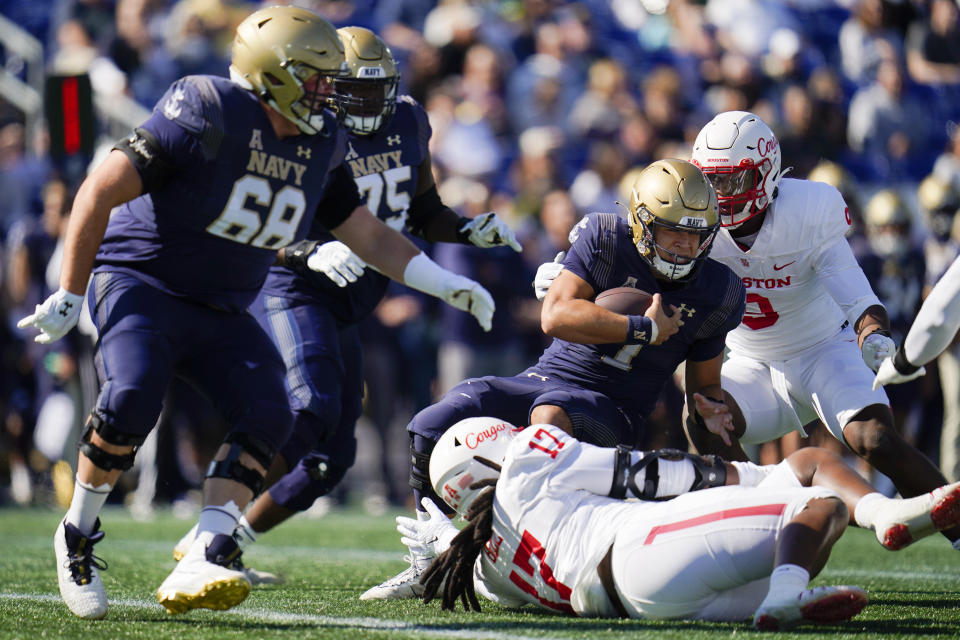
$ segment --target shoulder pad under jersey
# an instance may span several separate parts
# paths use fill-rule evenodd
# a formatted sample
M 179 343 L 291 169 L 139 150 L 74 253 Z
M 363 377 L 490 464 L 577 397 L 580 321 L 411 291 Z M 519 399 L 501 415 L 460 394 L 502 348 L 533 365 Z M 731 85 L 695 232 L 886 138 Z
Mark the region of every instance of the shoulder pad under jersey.
M 209 159 L 215 157 L 224 135 L 224 117 L 221 96 L 212 76 L 197 75 L 184 77 L 174 82 L 157 104 L 155 110 L 199 138 L 205 157 Z

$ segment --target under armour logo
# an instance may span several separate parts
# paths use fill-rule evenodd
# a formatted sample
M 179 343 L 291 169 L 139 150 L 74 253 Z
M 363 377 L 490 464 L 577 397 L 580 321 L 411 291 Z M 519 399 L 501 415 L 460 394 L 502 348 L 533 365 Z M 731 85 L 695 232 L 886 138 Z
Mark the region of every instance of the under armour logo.
M 181 102 L 186 96 L 185 91 L 181 88 L 176 88 L 168 101 L 164 106 L 163 111 L 165 117 L 172 120 L 177 118 L 181 114 L 182 108 Z
M 66 318 L 69 314 L 69 310 L 74 306 L 70 301 L 65 301 L 61 303 L 58 313 L 62 316 Z
M 396 135 L 388 136 L 386 139 L 389 146 L 393 146 L 401 144 L 401 138 L 399 134 Z
M 678 311 L 681 315 L 686 312 L 688 317 L 692 317 L 696 310 L 692 308 L 687 308 L 685 302 L 679 306 Z
M 311 159 L 312 149 L 308 148 L 298 145 L 297 150 L 297 157 L 303 157 L 308 160 Z
M 745 258 L 740 258 L 740 260 L 743 266 L 745 267 L 749 267 L 750 265 L 749 261 Z

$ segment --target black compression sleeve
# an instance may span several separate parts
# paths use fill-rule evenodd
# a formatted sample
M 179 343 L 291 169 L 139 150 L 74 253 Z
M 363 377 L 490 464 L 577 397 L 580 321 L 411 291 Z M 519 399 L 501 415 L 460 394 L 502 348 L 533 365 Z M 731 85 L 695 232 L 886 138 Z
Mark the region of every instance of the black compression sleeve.
M 317 211 L 318 220 L 329 230 L 336 228 L 350 216 L 356 208 L 364 204 L 360 196 L 356 183 L 346 165 L 342 164 L 332 171 L 332 173 Z
M 423 238 L 425 229 L 438 216 L 445 214 L 460 218 L 456 213 L 442 202 L 437 191 L 436 185 L 432 185 L 427 191 L 414 197 L 408 209 L 408 216 L 407 227 L 412 234 Z

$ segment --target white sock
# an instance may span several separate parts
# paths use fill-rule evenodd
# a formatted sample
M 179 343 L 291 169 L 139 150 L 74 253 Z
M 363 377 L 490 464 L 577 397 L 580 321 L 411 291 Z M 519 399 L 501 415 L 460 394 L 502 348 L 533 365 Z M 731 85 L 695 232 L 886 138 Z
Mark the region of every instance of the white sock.
M 66 522 L 76 527 L 85 535 L 92 534 L 96 520 L 106 501 L 113 487 L 106 483 L 95 487 L 76 478 L 73 497 L 65 518 Z
M 236 527 L 241 514 L 240 510 L 234 501 L 230 500 L 225 505 L 207 505 L 202 508 L 200 513 L 198 525 L 198 538 L 202 532 L 211 532 L 214 534 L 221 534 L 232 535 Z
M 874 492 L 861 497 L 855 508 L 854 515 L 854 520 L 858 526 L 868 529 L 873 529 L 875 524 L 874 520 L 878 510 L 889 498 L 878 492 Z
M 775 568 L 771 574 L 770 579 L 770 583 L 767 598 L 773 596 L 779 598 L 792 598 L 797 596 L 807 588 L 810 578 L 809 573 L 806 569 L 794 564 L 784 564 Z
M 237 542 L 240 549 L 243 550 L 252 543 L 256 541 L 258 535 L 245 516 L 241 516 L 238 522 L 235 530 L 233 534 L 234 538 Z

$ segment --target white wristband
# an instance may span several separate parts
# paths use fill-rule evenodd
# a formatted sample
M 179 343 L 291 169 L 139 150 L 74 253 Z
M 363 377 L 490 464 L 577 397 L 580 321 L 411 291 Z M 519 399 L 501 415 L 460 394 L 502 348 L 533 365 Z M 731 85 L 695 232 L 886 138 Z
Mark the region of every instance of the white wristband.
M 433 296 L 442 298 L 445 288 L 444 284 L 450 277 L 451 273 L 438 265 L 421 251 L 409 261 L 404 271 L 403 278 L 406 285 Z

